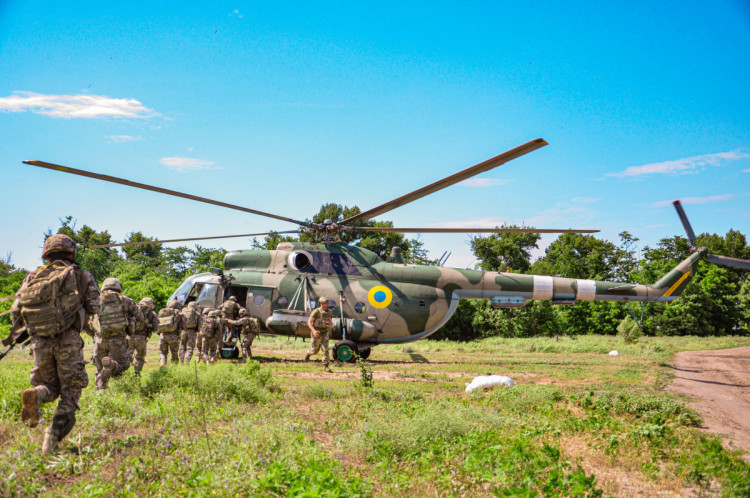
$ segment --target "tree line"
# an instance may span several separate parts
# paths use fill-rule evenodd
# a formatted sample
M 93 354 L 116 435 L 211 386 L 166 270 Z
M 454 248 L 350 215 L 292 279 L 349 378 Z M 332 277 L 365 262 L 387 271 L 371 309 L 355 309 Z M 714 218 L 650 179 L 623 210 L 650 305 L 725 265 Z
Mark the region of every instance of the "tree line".
M 750 283 L 747 272 L 706 263 L 699 265 L 697 274 L 678 300 L 670 304 L 650 303 L 645 305 L 609 302 L 580 302 L 574 306 L 552 306 L 548 301 L 530 301 L 524 308 L 494 309 L 487 300 L 462 300 L 455 315 L 432 338 L 439 339 L 470 340 L 493 336 L 516 337 L 598 334 L 615 334 L 625 319 L 635 317 L 645 335 L 750 335 Z M 663 238 L 653 247 L 637 248 L 638 239 L 623 231 L 618 244 L 589 235 L 566 233 L 559 236 L 546 250 L 544 256 L 532 262 L 531 251 L 539 246 L 540 235 L 532 233 L 504 233 L 472 238 L 470 244 L 480 270 L 561 276 L 573 278 L 643 283 L 653 283 L 691 253 L 687 238 L 679 236 Z M 78 248 L 76 261 L 100 282 L 109 277 L 117 277 L 122 283 L 125 294 L 137 300 L 147 296 L 154 299 L 158 308 L 166 306 L 168 297 L 187 276 L 222 265 L 226 250 L 196 246 L 164 247 L 158 243 L 92 250 L 93 245 L 115 243 L 110 233 L 84 225 L 78 228 L 72 216 L 61 219 L 57 232 L 72 237 Z M 375 252 L 385 259 L 393 246 L 401 246 L 405 262 L 421 264 L 435 264 L 418 238 L 410 239 L 399 233 L 385 232 L 342 233 L 343 242 L 358 244 Z M 725 236 L 704 233 L 697 238 L 697 245 L 708 247 L 711 253 L 750 260 L 750 252 L 745 235 L 732 229 Z M 27 272 L 14 267 L 9 256 L 0 261 L 0 296 L 14 295 Z M 330 203 L 322 206 L 312 220 L 321 223 L 327 218 L 337 222 L 359 213 L 359 208 Z M 314 235 L 304 233 L 294 237 L 272 233 L 261 240 L 253 239 L 251 247 L 255 249 L 274 249 L 281 241 L 294 240 L 313 241 Z M 140 232 L 132 232 L 124 242 L 157 240 Z M 391 222 L 376 222 L 368 220 L 361 223 L 367 226 L 392 226 Z M 11 301 L 0 302 L 0 312 L 9 309 Z M 0 324 L 9 324 L 9 316 L 0 316 Z

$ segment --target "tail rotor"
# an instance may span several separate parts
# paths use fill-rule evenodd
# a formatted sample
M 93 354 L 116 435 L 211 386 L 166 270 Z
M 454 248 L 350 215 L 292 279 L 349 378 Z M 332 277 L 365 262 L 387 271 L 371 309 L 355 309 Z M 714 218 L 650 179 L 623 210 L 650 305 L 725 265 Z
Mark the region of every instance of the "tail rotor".
M 707 257 L 708 261 L 715 264 L 746 270 L 750 270 L 750 261 L 736 258 L 712 254 L 708 254 Z M 685 212 L 679 200 L 672 202 L 675 208 L 693 249 L 697 249 L 696 244 L 696 237 Z

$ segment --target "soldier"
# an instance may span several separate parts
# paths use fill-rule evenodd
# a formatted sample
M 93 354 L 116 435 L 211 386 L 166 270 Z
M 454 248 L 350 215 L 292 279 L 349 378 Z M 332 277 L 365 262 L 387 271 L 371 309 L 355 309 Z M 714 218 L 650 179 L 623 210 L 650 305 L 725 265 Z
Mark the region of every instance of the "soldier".
M 79 268 L 73 259 L 76 253 L 76 247 L 73 239 L 61 234 L 55 234 L 46 239 L 41 256 L 50 263 L 30 273 L 23 282 L 17 294 L 17 299 L 11 309 L 14 323 L 23 323 L 31 337 L 31 349 L 34 365 L 31 371 L 30 382 L 35 387 L 23 390 L 21 420 L 30 427 L 37 427 L 41 415 L 40 406 L 60 398 L 50 427 L 46 429 L 42 449 L 43 453 L 56 453 L 60 442 L 73 428 L 81 392 L 88 384 L 83 355 L 83 341 L 79 335 L 90 317 L 98 313 L 100 309 L 98 284 L 90 273 Z
M 178 362 L 178 351 L 180 335 L 184 327 L 184 318 L 179 309 L 179 303 L 175 300 L 171 300 L 166 308 L 164 308 L 158 313 L 160 339 L 159 343 L 160 357 L 160 368 L 166 366 L 168 356 L 171 350 L 173 364 Z
M 217 349 L 216 345 L 222 332 L 221 319 L 221 313 L 216 310 L 210 312 L 203 322 L 200 332 L 202 339 L 202 345 L 201 354 L 203 361 L 207 364 L 215 362 L 217 358 Z
M 203 320 L 200 310 L 195 301 L 191 301 L 188 305 L 182 312 L 184 319 L 185 327 L 180 336 L 179 357 L 180 363 L 185 364 L 191 360 L 196 345 L 197 333 Z
M 159 322 L 158 317 L 154 311 L 155 305 L 153 299 L 149 297 L 145 297 L 139 302 L 138 306 L 141 313 L 141 318 L 137 320 L 134 332 L 129 336 L 129 356 L 132 363 L 135 352 L 134 374 L 139 377 L 145 361 L 148 340 L 153 332 L 158 329 Z
M 330 373 L 329 362 L 329 340 L 330 330 L 333 325 L 332 318 L 332 314 L 328 311 L 329 301 L 324 297 L 319 297 L 319 307 L 313 310 L 307 324 L 311 332 L 311 338 L 312 344 L 305 356 L 304 361 L 308 361 L 311 356 L 318 353 L 321 347 L 324 349 L 324 358 L 323 363 L 325 371 Z
M 198 332 L 196 340 L 196 363 L 200 363 L 202 360 L 203 335 L 201 333 L 202 325 L 205 320 L 210 312 L 215 310 L 215 308 L 209 307 L 203 309 L 201 323 L 201 327 L 198 328 Z
M 137 320 L 142 320 L 142 315 L 135 301 L 121 294 L 122 290 L 121 282 L 116 278 L 108 278 L 103 282 L 100 300 L 101 310 L 93 323 L 95 332 L 93 358 L 97 369 L 96 382 L 97 391 L 106 390 L 110 377 L 118 377 L 130 367 L 130 353 L 128 336 L 134 332 Z
M 247 317 L 247 310 L 244 308 L 240 308 L 239 313 L 240 318 L 237 320 L 228 320 L 228 323 L 233 326 L 241 326 L 243 335 L 242 344 L 242 358 L 239 363 L 246 363 L 247 359 L 252 359 L 251 347 L 254 339 L 260 332 L 260 322 L 256 317 Z
M 217 355 L 219 350 L 225 341 L 230 341 L 236 332 L 234 327 L 229 325 L 227 321 L 237 318 L 240 307 L 235 296 L 231 296 L 221 305 L 222 319 L 222 324 L 223 334 L 217 344 Z

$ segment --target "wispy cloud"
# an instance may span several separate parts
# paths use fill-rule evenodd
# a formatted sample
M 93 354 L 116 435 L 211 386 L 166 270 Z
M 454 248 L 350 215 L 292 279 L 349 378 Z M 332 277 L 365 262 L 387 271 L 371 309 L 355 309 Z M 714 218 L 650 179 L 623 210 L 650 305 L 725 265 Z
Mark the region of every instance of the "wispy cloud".
M 621 172 L 608 174 L 608 176 L 623 177 L 633 177 L 651 174 L 685 174 L 696 173 L 703 170 L 707 166 L 722 166 L 728 162 L 746 158 L 750 158 L 750 154 L 736 150 L 734 151 L 697 156 L 675 160 L 629 167 Z
M 238 9 L 234 9 L 232 13 L 229 14 L 229 17 L 236 17 L 240 19 L 241 19 L 244 17 L 243 13 L 242 15 Z
M 145 119 L 160 116 L 155 111 L 145 106 L 136 99 L 118 99 L 96 95 L 46 95 L 30 92 L 15 92 L 9 97 L 0 97 L 0 111 L 9 112 L 30 112 L 58 118 L 72 119 L 77 118 L 91 119 L 106 118 L 126 118 Z
M 144 138 L 141 136 L 119 135 L 109 135 L 104 137 L 110 142 L 117 143 L 121 143 L 139 141 Z
M 161 164 L 169 168 L 182 173 L 189 171 L 204 170 L 214 170 L 223 169 L 222 167 L 216 166 L 214 161 L 210 161 L 192 158 L 178 157 L 165 157 L 160 160 Z
M 723 194 L 719 195 L 710 196 L 702 197 L 687 197 L 680 199 L 682 204 L 702 204 L 714 202 L 719 202 L 728 200 L 736 196 L 734 194 Z M 673 203 L 673 200 L 662 200 L 664 201 L 659 201 L 653 204 L 654 207 L 662 207 L 670 205 Z
M 509 184 L 511 180 L 503 179 L 476 178 L 475 178 L 472 178 L 459 182 L 459 185 L 470 187 L 487 187 L 503 185 Z

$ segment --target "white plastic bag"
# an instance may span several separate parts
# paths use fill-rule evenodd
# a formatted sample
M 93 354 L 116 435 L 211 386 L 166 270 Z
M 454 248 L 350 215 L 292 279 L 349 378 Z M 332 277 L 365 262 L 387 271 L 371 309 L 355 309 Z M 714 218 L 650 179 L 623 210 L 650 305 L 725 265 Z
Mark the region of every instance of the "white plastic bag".
M 508 387 L 515 385 L 515 382 L 507 376 L 491 375 L 487 376 L 479 376 L 474 378 L 471 383 L 466 383 L 466 393 L 470 393 L 477 389 L 485 389 L 500 385 Z
M 616 350 L 614 350 L 607 353 L 611 356 L 619 356 L 619 352 Z

